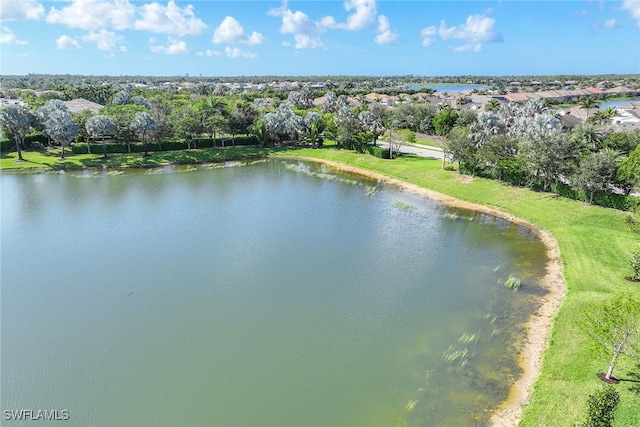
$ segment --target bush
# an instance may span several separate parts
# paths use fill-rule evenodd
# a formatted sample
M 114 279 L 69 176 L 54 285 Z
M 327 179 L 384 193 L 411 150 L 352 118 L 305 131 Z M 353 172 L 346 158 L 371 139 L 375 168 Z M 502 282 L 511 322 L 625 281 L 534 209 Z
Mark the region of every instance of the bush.
M 389 159 L 389 149 L 375 146 L 368 146 L 367 148 L 367 152 L 372 156 L 384 159 Z
M 629 262 L 629 264 L 632 270 L 632 274 L 631 278 L 633 279 L 640 280 L 640 247 L 638 247 L 635 252 L 632 253 L 631 258 Z
M 33 141 L 32 143 L 31 141 L 30 147 L 32 150 L 36 150 L 39 151 L 43 150 L 43 145 L 38 141 Z
M 605 386 L 591 394 L 588 398 L 588 417 L 586 422 L 582 427 L 612 427 L 615 416 L 615 411 L 620 399 L 619 394 L 613 386 L 609 385 L 605 385 Z

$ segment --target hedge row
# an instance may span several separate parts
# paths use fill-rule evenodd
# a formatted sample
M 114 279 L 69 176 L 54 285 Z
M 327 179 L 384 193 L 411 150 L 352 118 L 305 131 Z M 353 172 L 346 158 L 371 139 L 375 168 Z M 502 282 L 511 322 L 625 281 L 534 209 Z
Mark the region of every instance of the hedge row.
M 40 133 L 34 133 L 25 137 L 25 146 L 28 148 L 39 149 L 38 147 L 40 147 L 48 145 L 47 137 Z M 0 140 L 0 152 L 7 152 L 16 150 L 15 139 L 12 137 L 5 137 Z M 36 146 L 32 143 L 37 143 Z M 37 144 L 41 144 L 39 146 Z

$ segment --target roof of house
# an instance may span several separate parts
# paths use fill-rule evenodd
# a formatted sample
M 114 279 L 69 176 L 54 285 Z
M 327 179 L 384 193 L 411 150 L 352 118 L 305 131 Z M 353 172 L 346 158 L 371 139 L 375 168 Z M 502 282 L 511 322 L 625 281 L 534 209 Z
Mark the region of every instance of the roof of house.
M 104 107 L 103 105 L 81 98 L 80 98 L 69 101 L 63 101 L 68 110 L 72 113 L 76 113 L 87 110 L 91 111 L 93 113 L 97 113 L 100 109 Z

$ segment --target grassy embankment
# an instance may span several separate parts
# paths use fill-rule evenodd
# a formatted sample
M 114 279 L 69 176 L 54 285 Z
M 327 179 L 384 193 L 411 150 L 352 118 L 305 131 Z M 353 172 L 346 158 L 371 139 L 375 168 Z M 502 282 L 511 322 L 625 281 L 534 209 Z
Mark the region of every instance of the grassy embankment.
M 288 148 L 278 149 L 262 149 L 247 147 L 227 148 L 224 158 L 240 158 L 264 155 L 292 155 L 329 160 L 377 172 L 461 199 L 499 209 L 536 224 L 551 233 L 559 244 L 568 291 L 565 301 L 555 321 L 549 346 L 544 355 L 542 373 L 534 388 L 531 404 L 526 409 L 521 426 L 573 426 L 585 421 L 587 396 L 602 384 L 596 377 L 596 373 L 606 369 L 608 360 L 596 360 L 590 355 L 587 342 L 576 324 L 587 301 L 603 299 L 618 291 L 628 290 L 640 297 L 640 285 L 625 281 L 624 276 L 629 275 L 628 259 L 632 250 L 640 244 L 640 237 L 627 231 L 623 223 L 624 213 L 525 189 L 513 187 L 493 181 L 478 178 L 462 184 L 457 173 L 439 170 L 441 161 L 408 156 L 393 160 L 384 160 L 351 152 L 330 149 L 322 150 Z M 53 166 L 58 168 L 125 165 L 130 166 L 160 164 L 170 162 L 186 163 L 219 160 L 224 157 L 220 149 L 154 153 L 149 158 L 142 158 L 138 155 L 114 155 L 106 162 L 98 159 L 99 155 L 72 155 L 64 162 L 57 162 L 55 154 L 25 153 L 25 158 L 31 161 L 20 164 L 14 163 L 15 153 L 0 156 L 0 168 Z M 616 417 L 616 426 L 640 425 L 640 361 L 621 360 L 615 372 L 618 377 L 635 381 L 623 381 L 617 388 L 622 396 Z

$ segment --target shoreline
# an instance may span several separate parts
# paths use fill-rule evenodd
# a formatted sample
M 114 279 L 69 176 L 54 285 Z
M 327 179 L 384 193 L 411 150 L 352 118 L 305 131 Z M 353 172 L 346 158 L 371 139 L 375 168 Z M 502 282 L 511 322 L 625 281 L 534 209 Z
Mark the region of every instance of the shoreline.
M 507 399 L 494 409 L 489 424 L 495 427 L 510 427 L 518 425 L 522 417 L 524 406 L 529 403 L 534 383 L 539 377 L 542 366 L 542 356 L 547 346 L 555 318 L 563 302 L 567 291 L 566 282 L 562 274 L 559 247 L 555 239 L 550 233 L 536 225 L 501 210 L 459 199 L 376 172 L 328 160 L 295 156 L 279 156 L 283 158 L 287 158 L 318 162 L 340 170 L 379 180 L 397 187 L 402 190 L 430 198 L 451 207 L 461 208 L 490 214 L 529 228 L 535 232 L 547 249 L 547 270 L 542 282 L 548 293 L 541 298 L 541 304 L 525 325 L 526 331 L 526 339 L 516 358 L 517 365 L 522 369 L 522 373 L 515 383 L 511 385 Z
M 427 197 L 451 207 L 466 209 L 489 214 L 505 219 L 513 223 L 525 226 L 535 232 L 547 249 L 547 258 L 546 273 L 541 282 L 548 292 L 542 299 L 540 305 L 525 324 L 526 334 L 525 342 L 516 357 L 517 364 L 522 369 L 522 373 L 515 383 L 510 386 L 507 399 L 491 411 L 490 425 L 496 427 L 510 427 L 518 425 L 522 417 L 524 406 L 529 403 L 534 383 L 539 377 L 542 366 L 542 356 L 547 346 L 555 318 L 564 300 L 567 289 L 565 280 L 562 274 L 562 267 L 559 248 L 555 238 L 548 232 L 535 224 L 498 209 L 475 203 L 466 201 L 395 178 L 390 177 L 382 173 L 330 160 L 302 156 L 274 154 L 262 157 L 237 159 L 250 161 L 265 158 L 295 159 L 320 163 L 339 170 L 378 180 L 404 191 Z M 13 169 L 3 169 L 1 173 L 56 173 L 60 171 L 53 168 L 17 168 Z M 165 166 L 180 163 L 167 163 L 160 165 L 111 166 L 70 168 L 76 170 L 95 169 L 144 168 Z M 215 161 L 198 163 L 220 163 Z

